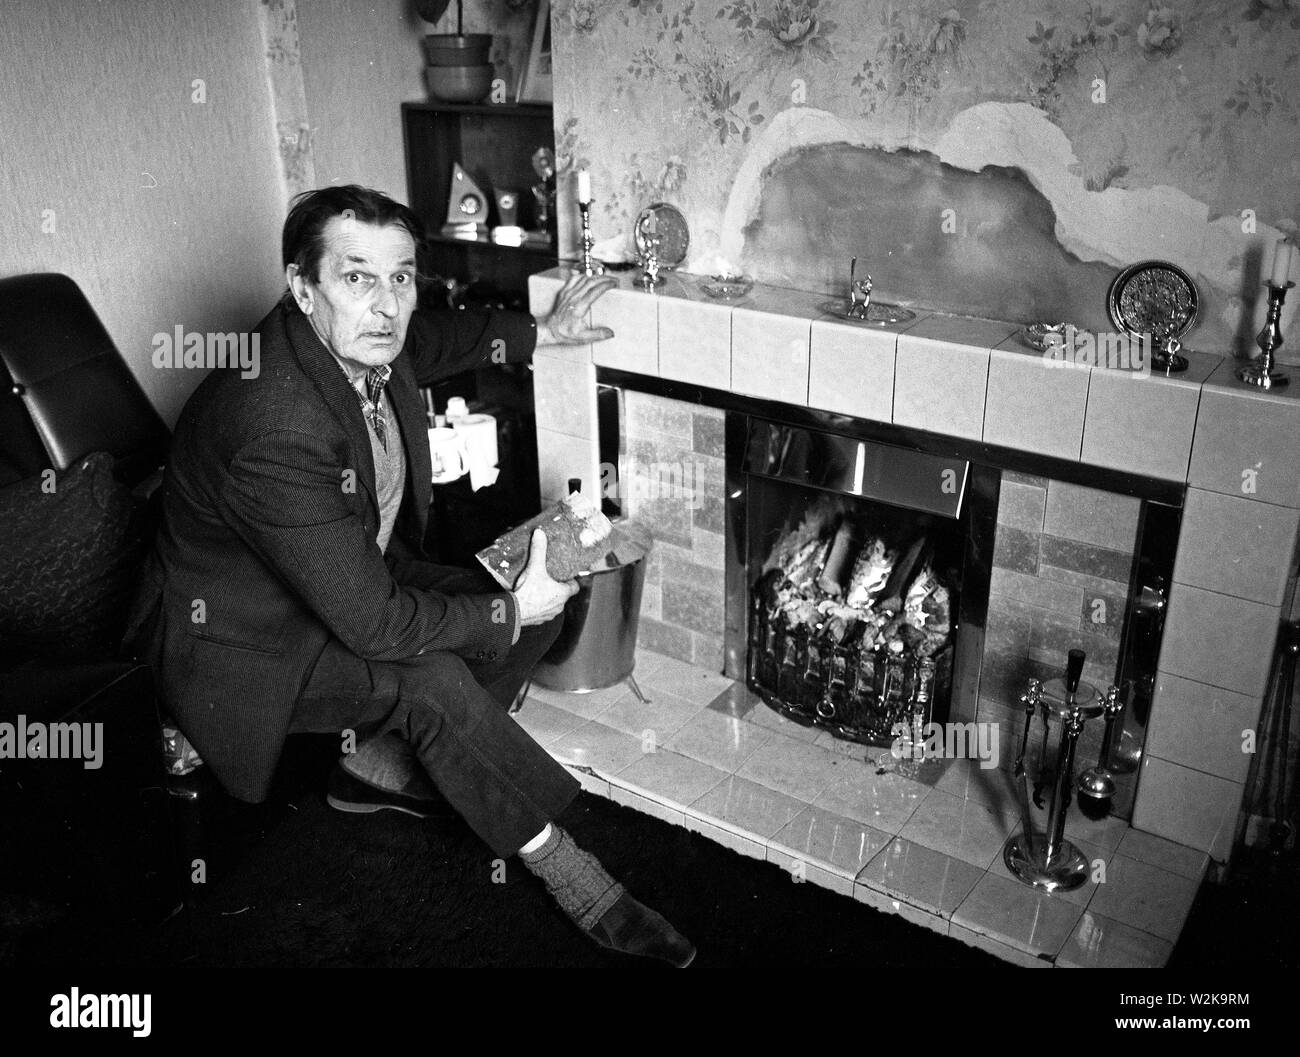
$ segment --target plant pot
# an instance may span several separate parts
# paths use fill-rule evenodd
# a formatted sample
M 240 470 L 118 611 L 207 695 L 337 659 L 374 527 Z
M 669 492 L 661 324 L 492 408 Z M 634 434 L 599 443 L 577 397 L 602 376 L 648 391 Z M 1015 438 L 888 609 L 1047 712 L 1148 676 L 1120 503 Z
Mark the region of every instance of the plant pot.
M 422 41 L 427 64 L 432 67 L 464 67 L 477 66 L 487 63 L 493 38 L 491 34 L 428 34 Z
M 457 66 L 428 66 L 425 70 L 426 84 L 430 93 L 440 101 L 457 103 L 471 103 L 481 101 L 491 90 L 495 74 L 494 66 L 490 62 L 477 65 Z

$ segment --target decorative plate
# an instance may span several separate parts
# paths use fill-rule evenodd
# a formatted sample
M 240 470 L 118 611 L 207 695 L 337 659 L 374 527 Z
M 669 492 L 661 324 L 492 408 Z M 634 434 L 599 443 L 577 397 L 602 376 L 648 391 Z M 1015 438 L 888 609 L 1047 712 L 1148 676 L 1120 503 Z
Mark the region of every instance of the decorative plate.
M 637 217 L 634 227 L 634 242 L 638 253 L 644 256 L 649 248 L 651 238 L 658 238 L 657 256 L 661 267 L 675 268 L 685 259 L 689 245 L 689 228 L 685 217 L 677 207 L 663 202 L 653 204 L 643 209 Z
M 1107 300 L 1108 315 L 1118 329 L 1131 336 L 1149 334 L 1160 348 L 1170 338 L 1179 338 L 1194 325 L 1198 315 L 1199 303 L 1196 286 L 1188 273 L 1172 263 L 1152 260 L 1135 264 L 1121 271 L 1109 288 Z

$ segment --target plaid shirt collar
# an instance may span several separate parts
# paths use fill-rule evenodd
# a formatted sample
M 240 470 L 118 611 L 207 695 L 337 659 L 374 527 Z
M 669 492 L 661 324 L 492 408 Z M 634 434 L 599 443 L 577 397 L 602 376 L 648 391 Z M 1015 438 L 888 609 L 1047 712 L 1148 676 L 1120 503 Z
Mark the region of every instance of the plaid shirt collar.
M 388 364 L 368 369 L 365 375 L 355 381 L 340 361 L 339 365 L 360 403 L 364 416 L 386 449 L 386 420 L 380 405 L 383 390 L 391 377 L 392 369 Z

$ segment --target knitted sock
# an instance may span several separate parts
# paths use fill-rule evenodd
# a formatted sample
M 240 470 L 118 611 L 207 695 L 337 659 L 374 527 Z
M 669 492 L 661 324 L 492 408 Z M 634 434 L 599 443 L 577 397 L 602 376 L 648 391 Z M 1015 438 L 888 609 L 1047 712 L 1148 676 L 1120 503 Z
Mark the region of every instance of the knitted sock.
M 540 848 L 528 853 L 520 853 L 520 859 L 530 871 L 541 878 L 552 896 L 563 910 L 583 931 L 590 931 L 623 893 L 623 887 L 606 872 L 595 857 L 578 846 L 564 829 L 553 823 L 551 835 Z

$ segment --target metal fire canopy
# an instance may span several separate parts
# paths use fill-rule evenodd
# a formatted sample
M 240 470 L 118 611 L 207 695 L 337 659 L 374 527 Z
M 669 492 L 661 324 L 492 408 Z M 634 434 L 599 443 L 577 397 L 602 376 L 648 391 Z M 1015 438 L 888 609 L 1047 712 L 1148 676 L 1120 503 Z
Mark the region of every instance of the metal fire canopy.
M 747 473 L 791 483 L 875 500 L 898 507 L 919 510 L 954 519 L 960 516 L 968 482 L 970 462 L 900 447 L 751 418 L 749 427 L 743 468 Z

